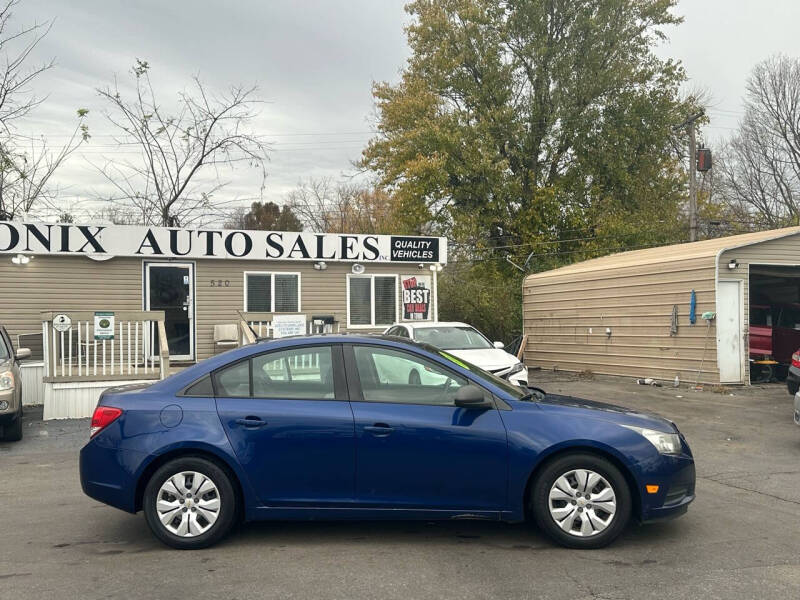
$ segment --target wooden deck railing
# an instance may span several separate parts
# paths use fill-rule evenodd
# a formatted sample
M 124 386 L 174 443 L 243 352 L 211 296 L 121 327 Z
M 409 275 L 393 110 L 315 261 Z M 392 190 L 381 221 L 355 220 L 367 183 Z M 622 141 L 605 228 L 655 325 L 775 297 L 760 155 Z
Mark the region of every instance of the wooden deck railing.
M 163 311 L 125 311 L 115 312 L 114 337 L 110 339 L 96 339 L 94 329 L 95 311 L 49 311 L 41 313 L 43 342 L 44 382 L 112 381 L 162 379 L 168 375 L 170 360 Z M 62 332 L 53 327 L 53 318 L 63 313 L 71 320 L 71 326 Z
M 239 315 L 241 315 L 240 330 L 243 333 L 241 342 L 243 345 L 255 342 L 246 340 L 243 329 L 250 329 L 257 339 L 266 339 L 274 337 L 273 320 L 276 313 L 256 312 L 244 312 Z M 304 315 L 307 319 L 305 329 L 305 333 L 310 335 L 314 333 L 314 325 L 312 317 Z M 339 320 L 337 319 L 327 333 L 339 333 Z

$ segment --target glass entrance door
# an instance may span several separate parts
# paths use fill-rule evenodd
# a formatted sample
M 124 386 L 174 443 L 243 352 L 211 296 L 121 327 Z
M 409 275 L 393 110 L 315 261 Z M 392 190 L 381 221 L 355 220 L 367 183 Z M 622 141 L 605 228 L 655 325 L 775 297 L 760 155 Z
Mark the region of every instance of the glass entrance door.
M 146 267 L 146 284 L 145 297 L 147 310 L 164 311 L 166 334 L 171 360 L 194 360 L 194 290 L 193 263 L 148 263 Z M 154 331 L 151 338 L 153 342 L 153 352 L 156 357 L 159 352 L 159 341 L 157 333 Z

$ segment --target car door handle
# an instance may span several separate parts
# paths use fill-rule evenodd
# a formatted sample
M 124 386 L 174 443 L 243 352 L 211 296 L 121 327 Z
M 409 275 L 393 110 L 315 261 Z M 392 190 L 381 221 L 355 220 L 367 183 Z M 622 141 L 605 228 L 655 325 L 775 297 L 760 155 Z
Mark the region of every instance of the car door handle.
M 257 417 L 247 416 L 249 417 L 236 419 L 235 422 L 237 424 L 247 428 L 256 428 L 261 427 L 267 425 L 267 422 Z
M 395 430 L 387 424 L 383 423 L 377 423 L 372 426 L 365 426 L 364 431 L 369 433 L 377 437 L 385 437 L 391 434 Z

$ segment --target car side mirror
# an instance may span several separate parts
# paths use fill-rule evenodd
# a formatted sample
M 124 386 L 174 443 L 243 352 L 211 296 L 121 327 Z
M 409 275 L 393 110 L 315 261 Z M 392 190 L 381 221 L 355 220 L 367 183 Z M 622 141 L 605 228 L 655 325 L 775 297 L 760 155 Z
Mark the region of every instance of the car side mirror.
M 506 347 L 505 346 L 503 342 L 499 341 L 494 341 L 493 344 L 494 348 L 498 349 L 502 349 Z
M 32 354 L 30 349 L 28 348 L 18 348 L 15 355 L 17 359 L 21 359 L 30 358 Z
M 487 409 L 493 407 L 493 403 L 486 398 L 486 393 L 478 387 L 473 385 L 467 385 L 458 389 L 455 396 L 454 402 L 457 407 L 473 409 Z

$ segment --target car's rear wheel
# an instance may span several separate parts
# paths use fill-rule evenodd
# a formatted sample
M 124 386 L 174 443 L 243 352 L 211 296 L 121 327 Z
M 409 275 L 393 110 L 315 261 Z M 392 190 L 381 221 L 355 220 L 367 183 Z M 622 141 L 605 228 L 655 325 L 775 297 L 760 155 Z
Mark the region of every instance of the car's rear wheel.
M 235 521 L 237 509 L 236 493 L 228 474 L 215 463 L 200 457 L 185 457 L 169 461 L 158 469 L 150 479 L 144 492 L 143 507 L 147 522 L 154 535 L 167 545 L 179 549 L 195 549 L 207 547 L 219 541 L 229 532 Z
M 618 468 L 609 461 L 593 454 L 577 453 L 562 456 L 545 465 L 531 489 L 531 506 L 536 523 L 544 533 L 561 545 L 573 548 L 599 548 L 607 545 L 622 533 L 630 518 L 631 510 L 631 495 L 627 482 Z

